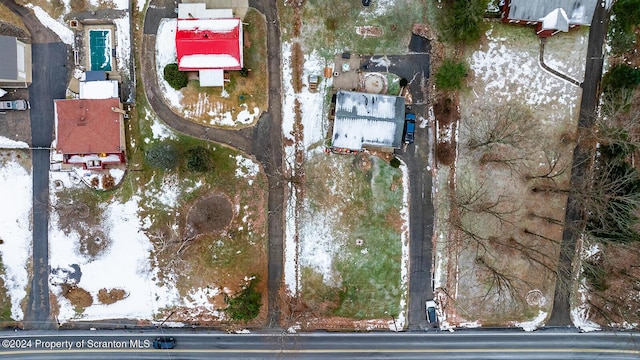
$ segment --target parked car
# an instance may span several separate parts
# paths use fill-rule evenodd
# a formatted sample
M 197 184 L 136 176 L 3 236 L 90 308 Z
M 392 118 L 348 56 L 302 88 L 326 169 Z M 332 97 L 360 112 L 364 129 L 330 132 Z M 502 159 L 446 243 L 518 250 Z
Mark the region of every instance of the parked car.
M 0 101 L 0 110 L 27 110 L 29 107 L 29 103 L 25 100 L 6 100 L 4 101 Z
M 404 134 L 403 139 L 405 144 L 410 144 L 414 142 L 414 138 L 415 128 L 416 118 L 415 114 L 410 113 L 406 113 L 405 117 L 405 121 Z
M 437 324 L 436 305 L 434 301 L 432 300 L 427 300 L 426 303 L 426 320 L 427 320 L 429 324 Z
M 175 338 L 171 337 L 159 337 L 153 340 L 153 347 L 156 349 L 171 349 L 175 348 L 176 344 Z

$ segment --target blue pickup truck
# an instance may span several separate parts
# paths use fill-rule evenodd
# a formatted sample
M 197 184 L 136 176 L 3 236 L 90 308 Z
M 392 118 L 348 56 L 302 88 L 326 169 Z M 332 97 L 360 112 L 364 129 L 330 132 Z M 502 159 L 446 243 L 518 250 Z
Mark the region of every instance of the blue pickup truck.
M 410 144 L 414 142 L 415 126 L 416 121 L 416 117 L 415 114 L 410 113 L 406 113 L 405 116 L 405 121 L 404 134 L 403 139 L 405 144 Z

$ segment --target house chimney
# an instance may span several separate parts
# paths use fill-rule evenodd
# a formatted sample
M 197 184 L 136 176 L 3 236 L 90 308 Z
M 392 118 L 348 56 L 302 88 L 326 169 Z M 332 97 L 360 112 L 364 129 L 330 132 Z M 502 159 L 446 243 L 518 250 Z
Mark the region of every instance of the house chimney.
M 117 107 L 113 107 L 110 109 L 114 112 L 119 113 L 125 115 L 126 113 L 126 111 Z

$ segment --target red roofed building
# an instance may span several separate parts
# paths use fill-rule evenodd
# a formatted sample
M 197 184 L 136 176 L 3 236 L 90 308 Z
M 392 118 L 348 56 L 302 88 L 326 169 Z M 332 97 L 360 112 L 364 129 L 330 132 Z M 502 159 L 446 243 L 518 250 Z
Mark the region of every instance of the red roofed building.
M 56 131 L 56 141 L 55 150 L 57 154 L 62 155 L 63 164 L 71 164 L 82 165 L 84 169 L 104 169 L 107 164 L 120 164 L 125 162 L 125 138 L 123 116 L 124 112 L 118 98 L 108 99 L 80 99 L 54 100 Z
M 213 82 L 218 83 L 223 79 L 223 70 L 240 70 L 243 66 L 243 32 L 241 19 L 233 17 L 231 9 L 206 9 L 205 4 L 180 3 L 178 9 L 178 15 L 176 37 L 176 46 L 179 71 L 200 71 L 201 84 L 204 78 L 216 78 Z

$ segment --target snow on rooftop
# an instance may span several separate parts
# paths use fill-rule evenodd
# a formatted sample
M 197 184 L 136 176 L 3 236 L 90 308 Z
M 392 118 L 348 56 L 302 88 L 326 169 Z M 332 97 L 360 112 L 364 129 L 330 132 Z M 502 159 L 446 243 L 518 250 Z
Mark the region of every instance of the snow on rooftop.
M 0 149 L 8 149 L 25 148 L 29 148 L 28 144 L 22 141 L 18 141 L 14 140 L 1 136 L 0 137 Z
M 73 47 L 75 47 L 74 35 L 73 31 L 63 24 L 54 19 L 45 11 L 41 7 L 30 4 L 26 4 L 25 6 L 32 9 L 38 19 L 43 25 L 51 30 L 58 35 L 62 42 Z
M 118 9 L 125 10 L 129 9 L 129 0 L 110 0 L 114 5 L 113 9 Z M 104 6 L 104 0 L 89 0 L 91 4 L 95 7 L 99 8 Z M 136 0 L 142 3 L 143 6 L 146 0 Z
M 118 84 L 117 80 L 108 80 L 104 81 L 98 81 L 80 82 L 79 89 L 80 87 L 80 99 L 104 99 L 115 98 L 119 97 Z
M 394 146 L 397 124 L 393 122 L 375 120 L 364 118 L 357 118 L 355 119 L 336 116 L 334 123 L 333 141 L 332 146 L 338 148 L 345 148 L 355 150 L 361 150 L 364 145 L 382 146 L 389 147 Z
M 240 63 L 236 58 L 230 55 L 226 54 L 197 54 L 193 55 L 184 55 L 180 60 L 180 64 L 179 64 L 181 68 L 219 68 L 217 69 L 239 67 Z
M 180 19 L 177 23 L 177 29 L 180 31 L 210 31 L 220 33 L 225 33 L 230 32 L 240 25 L 240 19 L 234 18 L 232 19 L 196 19 L 190 20 Z
M 233 13 L 232 9 L 207 9 L 205 3 L 178 3 L 178 19 L 202 19 L 225 18 L 233 18 Z
M 564 9 L 569 16 L 570 22 L 574 24 L 590 25 L 592 20 L 596 5 L 600 0 L 544 0 L 540 1 L 520 0 L 511 0 L 511 4 L 509 10 L 509 19 L 513 19 L 534 21 L 538 21 L 555 9 L 560 8 Z
M 31 228 L 32 192 L 32 172 L 27 170 L 14 159 L 6 162 L 0 166 L 0 197 L 7 206 L 0 207 L 0 238 L 3 242 L 0 246 L 0 254 L 4 271 L 2 279 L 11 303 L 11 317 L 19 322 L 24 316 L 21 304 L 27 295 L 26 291 L 29 281 L 29 276 L 27 270 L 32 253 L 32 240 L 33 236 Z
M 542 19 L 542 29 L 560 30 L 566 32 L 569 30 L 569 20 L 565 11 L 561 8 L 557 8 L 547 15 Z
M 347 112 L 351 113 L 355 116 L 364 117 L 373 117 L 381 119 L 394 119 L 396 116 L 396 111 L 397 97 L 383 95 L 362 93 L 339 91 L 336 107 L 336 112 Z

